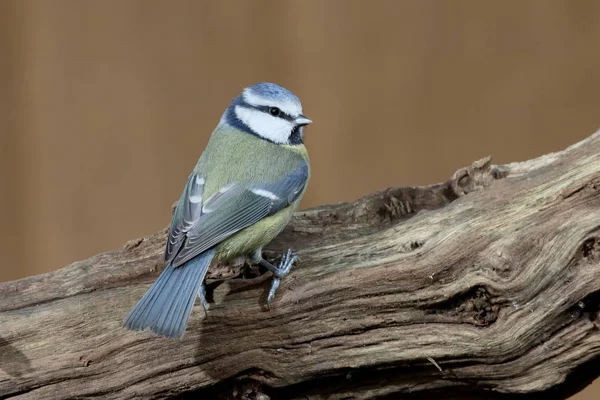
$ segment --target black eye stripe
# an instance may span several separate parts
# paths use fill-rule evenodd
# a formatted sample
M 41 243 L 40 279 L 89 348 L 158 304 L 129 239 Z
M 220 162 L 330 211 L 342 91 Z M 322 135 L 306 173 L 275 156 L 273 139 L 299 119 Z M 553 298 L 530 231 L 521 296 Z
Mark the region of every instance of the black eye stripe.
M 280 110 L 280 114 L 276 117 L 292 122 L 296 119 L 295 118 L 286 113 L 282 110 Z M 269 112 L 270 106 L 249 106 L 252 108 L 265 113 L 271 115 Z

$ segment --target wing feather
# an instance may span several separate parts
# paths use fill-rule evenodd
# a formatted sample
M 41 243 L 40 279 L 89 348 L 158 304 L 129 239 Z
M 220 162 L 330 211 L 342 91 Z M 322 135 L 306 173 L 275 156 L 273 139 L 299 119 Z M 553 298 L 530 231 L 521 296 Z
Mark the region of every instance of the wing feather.
M 200 218 L 202 209 L 202 199 L 205 183 L 205 179 L 200 175 L 196 173 L 192 173 L 188 178 L 186 185 L 174 212 L 165 251 L 165 261 L 169 262 L 173 260 L 186 239 L 187 234 L 194 224 Z
M 167 261 L 172 261 L 174 267 L 179 266 L 245 228 L 254 224 L 262 219 L 279 211 L 293 202 L 303 190 L 308 178 L 308 166 L 303 161 L 296 169 L 275 182 L 249 185 L 243 185 L 235 182 L 227 185 L 201 203 L 190 201 L 190 196 L 202 196 L 204 181 L 193 174 L 189 179 L 175 212 L 167 245 L 166 255 Z M 198 187 L 197 182 L 202 182 L 202 190 Z

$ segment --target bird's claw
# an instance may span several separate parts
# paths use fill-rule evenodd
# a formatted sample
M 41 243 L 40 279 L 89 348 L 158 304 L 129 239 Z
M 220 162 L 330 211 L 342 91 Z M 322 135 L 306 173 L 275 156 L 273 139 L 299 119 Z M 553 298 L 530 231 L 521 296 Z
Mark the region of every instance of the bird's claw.
M 282 278 L 289 274 L 294 263 L 299 260 L 299 256 L 292 256 L 291 249 L 288 249 L 283 255 L 278 267 L 273 271 L 274 276 L 268 296 L 267 301 L 267 306 L 270 311 L 271 309 L 271 303 L 274 298 L 276 291 L 279 286 L 281 278 Z
M 208 317 L 208 311 L 207 313 L 208 308 L 208 304 L 206 300 L 206 290 L 205 283 L 203 282 L 200 287 L 198 291 L 198 296 L 200 300 L 203 307 L 205 313 L 205 317 Z

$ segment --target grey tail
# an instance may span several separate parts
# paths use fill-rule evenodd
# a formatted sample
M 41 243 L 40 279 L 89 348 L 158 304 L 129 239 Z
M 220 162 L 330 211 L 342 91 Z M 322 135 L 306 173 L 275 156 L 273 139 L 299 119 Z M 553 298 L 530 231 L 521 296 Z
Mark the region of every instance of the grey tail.
M 173 267 L 170 262 L 162 273 L 124 320 L 124 326 L 131 330 L 143 330 L 148 328 L 154 333 L 171 338 L 178 338 L 183 336 L 197 295 L 215 252 L 214 248 L 204 252 L 178 267 Z

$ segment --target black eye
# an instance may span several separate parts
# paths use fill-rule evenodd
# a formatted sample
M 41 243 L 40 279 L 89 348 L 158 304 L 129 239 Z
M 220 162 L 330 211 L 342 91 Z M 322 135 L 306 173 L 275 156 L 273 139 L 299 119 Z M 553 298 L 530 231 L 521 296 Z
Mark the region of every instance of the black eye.
M 280 115 L 281 111 L 279 108 L 275 107 L 269 107 L 268 111 L 270 115 L 276 117 Z

